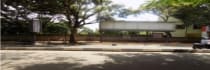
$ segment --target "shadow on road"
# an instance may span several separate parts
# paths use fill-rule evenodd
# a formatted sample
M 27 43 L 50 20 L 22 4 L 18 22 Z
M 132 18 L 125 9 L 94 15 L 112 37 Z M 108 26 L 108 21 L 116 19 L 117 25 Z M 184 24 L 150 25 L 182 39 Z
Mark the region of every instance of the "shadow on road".
M 205 59 L 208 58 L 210 58 L 210 56 L 206 55 L 207 56 L 188 54 L 181 54 L 180 56 L 180 53 L 173 53 L 173 55 L 155 53 L 151 54 L 147 53 L 142 55 L 136 54 L 131 54 L 127 53 L 129 54 L 97 54 L 95 55 L 101 56 L 105 56 L 111 59 L 113 61 L 105 61 L 105 63 L 104 64 L 100 64 L 86 65 L 84 66 L 78 63 L 70 63 L 66 62 L 60 63 L 55 63 L 41 64 L 37 64 L 25 67 L 20 68 L 22 67 L 17 68 L 17 70 L 209 70 L 210 68 L 210 64 L 209 59 Z

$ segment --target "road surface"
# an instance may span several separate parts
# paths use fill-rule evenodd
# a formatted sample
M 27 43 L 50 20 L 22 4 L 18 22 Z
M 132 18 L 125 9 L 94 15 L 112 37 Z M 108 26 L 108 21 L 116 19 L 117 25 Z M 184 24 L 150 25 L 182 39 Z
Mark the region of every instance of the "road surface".
M 174 53 L 152 52 L 114 52 L 84 51 L 34 51 L 8 50 L 1 50 L 1 70 L 210 70 L 210 53 Z

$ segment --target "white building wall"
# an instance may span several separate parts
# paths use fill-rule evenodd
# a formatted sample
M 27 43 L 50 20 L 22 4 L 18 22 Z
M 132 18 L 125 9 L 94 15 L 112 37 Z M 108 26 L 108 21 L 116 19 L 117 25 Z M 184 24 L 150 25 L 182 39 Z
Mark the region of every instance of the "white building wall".
M 174 31 L 175 29 L 175 25 L 173 24 L 164 23 L 156 22 L 143 22 L 129 21 L 111 21 L 107 22 L 103 22 L 99 25 L 102 25 L 100 26 L 102 30 L 137 30 L 142 31 L 140 30 L 144 31 L 142 30 L 157 31 Z
M 201 33 L 201 29 L 193 29 L 193 26 L 189 26 L 187 30 L 187 33 L 185 33 L 186 31 L 186 29 L 177 29 L 176 30 L 175 25 L 182 25 L 183 23 L 179 20 L 175 18 L 170 17 L 168 21 L 169 22 L 176 22 L 174 23 L 169 23 L 161 25 L 163 24 L 158 22 L 163 22 L 160 18 L 160 20 L 155 22 L 154 20 L 153 23 L 148 23 L 148 21 L 144 23 L 142 21 L 138 22 L 134 21 L 130 22 L 132 21 L 110 21 L 102 22 L 100 25 L 100 27 L 103 31 L 103 29 L 107 30 L 105 29 L 121 30 L 128 30 L 135 29 L 141 31 L 139 30 L 145 31 L 142 29 L 148 29 L 153 30 L 151 29 L 155 30 L 159 29 L 160 31 L 160 29 L 167 30 L 174 30 L 172 33 L 171 31 L 172 37 L 186 37 L 187 35 L 193 37 L 200 37 Z

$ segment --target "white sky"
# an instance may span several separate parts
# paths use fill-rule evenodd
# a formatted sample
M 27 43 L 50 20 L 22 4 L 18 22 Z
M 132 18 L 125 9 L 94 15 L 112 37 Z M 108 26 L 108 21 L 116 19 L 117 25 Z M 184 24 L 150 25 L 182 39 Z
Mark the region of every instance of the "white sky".
M 148 13 L 143 13 L 145 14 L 141 14 L 138 16 L 129 16 L 126 18 L 116 18 L 116 20 L 120 20 L 131 21 L 157 21 L 158 20 L 158 16 Z M 126 8 L 138 9 L 136 8 L 140 7 L 138 6 L 146 2 L 148 0 L 111 0 L 114 2 L 112 3 L 125 5 Z M 90 28 L 94 30 L 99 28 L 99 24 L 97 23 L 95 24 L 91 24 L 84 26 Z

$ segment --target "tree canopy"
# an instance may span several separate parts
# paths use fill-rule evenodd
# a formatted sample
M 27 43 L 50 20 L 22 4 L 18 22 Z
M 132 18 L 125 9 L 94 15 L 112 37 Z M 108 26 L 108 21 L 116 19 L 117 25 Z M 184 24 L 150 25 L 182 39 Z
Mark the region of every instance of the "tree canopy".
M 30 21 L 30 19 L 26 17 L 31 13 L 37 13 L 38 15 L 39 16 L 35 18 L 37 18 L 41 21 L 48 23 L 47 21 L 51 21 L 49 19 L 45 20 L 47 18 L 43 18 L 43 16 L 60 14 L 66 16 L 64 17 L 68 20 L 63 23 L 68 23 L 65 25 L 67 25 L 70 32 L 70 43 L 76 43 L 75 36 L 77 33 L 77 29 L 82 27 L 85 25 L 95 23 L 101 21 L 109 20 L 113 20 L 112 16 L 116 15 L 125 16 L 129 14 L 126 12 L 130 10 L 124 9 L 122 5 L 119 5 L 113 4 L 111 0 L 2 0 L 1 7 L 1 14 L 4 19 L 5 19 L 5 23 L 6 21 L 10 22 L 10 19 L 11 18 L 17 17 L 19 17 L 15 19 L 24 18 L 26 18 L 24 20 Z M 12 11 L 16 11 L 15 16 L 13 16 L 13 15 Z M 9 7 L 12 7 L 9 9 L 15 9 L 13 10 L 8 10 Z M 95 19 L 91 21 L 90 20 L 90 19 Z M 11 22 L 12 23 L 18 23 L 16 22 Z M 24 15 L 25 16 L 20 16 L 20 15 Z M 17 21 L 21 21 L 19 20 L 14 20 Z M 23 14 L 20 13 L 23 12 Z M 47 24 L 43 25 L 46 26 L 46 25 Z
M 169 20 L 168 19 L 168 17 L 174 17 L 179 19 L 183 21 L 186 25 L 197 24 L 201 25 L 204 24 L 210 24 L 209 19 L 208 21 L 209 17 L 209 13 L 210 1 L 208 0 L 151 0 L 149 1 L 140 7 L 142 9 L 147 11 L 151 11 L 159 16 L 165 21 Z
M 25 1 L 21 0 L 2 0 L 1 3 L 1 29 L 2 29 L 1 33 L 4 34 L 15 34 L 26 33 L 30 32 L 30 28 L 28 27 L 30 22 L 30 21 L 27 17 L 27 15 L 32 11 L 30 11 L 25 8 L 26 4 L 27 3 L 21 4 Z

